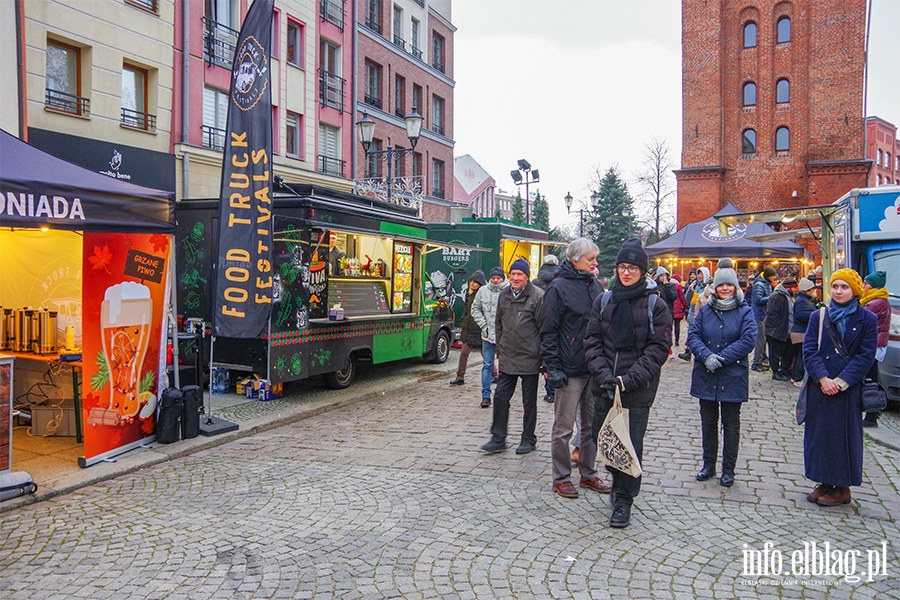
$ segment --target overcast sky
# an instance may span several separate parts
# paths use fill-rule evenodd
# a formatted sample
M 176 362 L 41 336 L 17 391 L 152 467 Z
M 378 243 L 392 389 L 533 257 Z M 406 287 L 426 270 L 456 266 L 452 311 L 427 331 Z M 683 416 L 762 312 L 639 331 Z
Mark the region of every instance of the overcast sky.
M 635 195 L 634 175 L 640 167 L 644 145 L 656 137 L 669 143 L 673 164 L 680 167 L 681 111 L 681 2 L 677 0 L 554 0 L 453 0 L 452 22 L 458 29 L 454 38 L 454 77 L 456 82 L 454 118 L 455 156 L 470 154 L 495 179 L 500 190 L 516 192 L 509 174 L 521 157 L 540 170 L 541 183 L 532 185 L 548 198 L 553 226 L 569 222 L 563 199 L 568 191 L 579 201 L 586 201 L 590 193 L 587 184 L 595 165 L 604 170 L 615 163 Z M 867 113 L 900 125 L 900 80 L 896 44 L 900 23 L 900 0 L 873 0 L 868 105 Z

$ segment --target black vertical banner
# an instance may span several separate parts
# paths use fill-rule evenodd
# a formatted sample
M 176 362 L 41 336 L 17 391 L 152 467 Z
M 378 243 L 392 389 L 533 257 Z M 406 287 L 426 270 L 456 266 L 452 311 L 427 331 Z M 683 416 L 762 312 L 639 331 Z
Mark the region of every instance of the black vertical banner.
M 255 338 L 266 332 L 272 304 L 272 207 L 271 194 L 272 122 L 270 54 L 274 0 L 255 0 L 247 13 L 236 48 L 232 71 L 232 82 L 227 120 L 220 199 L 220 219 L 218 263 L 212 323 L 214 336 L 238 338 Z

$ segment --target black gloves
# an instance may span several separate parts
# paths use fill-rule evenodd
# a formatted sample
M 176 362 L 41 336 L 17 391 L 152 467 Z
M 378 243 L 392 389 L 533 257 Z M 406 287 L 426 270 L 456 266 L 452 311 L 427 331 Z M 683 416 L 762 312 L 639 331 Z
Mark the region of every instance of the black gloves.
M 548 371 L 547 384 L 551 389 L 557 389 L 567 386 L 568 378 L 566 374 L 560 371 Z

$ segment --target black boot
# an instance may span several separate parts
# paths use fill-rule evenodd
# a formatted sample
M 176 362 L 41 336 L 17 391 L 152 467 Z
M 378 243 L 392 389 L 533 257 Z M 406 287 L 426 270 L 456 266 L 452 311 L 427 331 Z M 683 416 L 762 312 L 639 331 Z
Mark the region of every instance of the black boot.
M 690 361 L 692 357 L 692 354 L 690 349 L 686 347 L 684 352 L 682 353 L 677 355 L 678 357 L 679 358 L 686 361 Z

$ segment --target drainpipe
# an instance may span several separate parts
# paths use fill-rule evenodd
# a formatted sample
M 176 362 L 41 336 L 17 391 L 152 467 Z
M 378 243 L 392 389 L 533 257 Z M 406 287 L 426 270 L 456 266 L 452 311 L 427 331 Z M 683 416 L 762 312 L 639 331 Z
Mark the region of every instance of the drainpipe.
M 353 36 L 352 35 L 353 57 L 351 87 L 351 100 L 350 105 L 352 150 L 351 151 L 351 179 L 355 181 L 357 176 L 357 135 L 355 123 L 356 114 L 358 66 L 358 39 L 357 2 L 352 2 Z
M 27 94 L 26 87 L 25 60 L 25 53 L 24 48 L 25 44 L 24 33 L 24 6 L 22 0 L 16 0 L 15 7 L 17 66 L 18 100 L 18 129 L 19 139 L 27 142 L 27 109 L 26 98 Z
M 182 131 L 181 135 L 182 143 L 186 148 L 189 142 L 189 86 L 190 82 L 189 75 L 190 49 L 189 43 L 190 37 L 189 33 L 190 13 L 190 0 L 182 0 L 183 13 L 182 18 L 183 39 L 182 52 Z M 189 198 L 189 174 L 190 154 L 186 149 L 182 158 L 182 199 Z
M 863 144 L 862 159 L 866 160 L 866 154 L 868 149 L 867 144 L 867 101 L 868 81 L 869 45 L 871 25 L 872 0 L 869 0 L 868 5 L 864 55 L 864 76 L 863 99 Z M 866 185 L 868 187 L 869 172 L 867 172 Z

